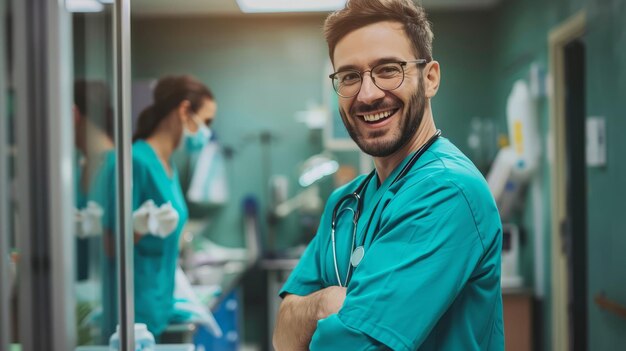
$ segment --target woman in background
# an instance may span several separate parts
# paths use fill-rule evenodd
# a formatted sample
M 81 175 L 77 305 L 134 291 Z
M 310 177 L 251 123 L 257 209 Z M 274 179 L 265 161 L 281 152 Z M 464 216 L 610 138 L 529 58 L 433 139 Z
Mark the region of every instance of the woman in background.
M 135 269 L 134 281 L 135 289 L 135 318 L 137 323 L 146 323 L 150 331 L 158 337 L 166 327 L 173 311 L 173 300 L 176 265 L 179 254 L 179 243 L 180 235 L 188 216 L 188 212 L 180 184 L 177 171 L 171 158 L 175 150 L 197 151 L 207 143 L 210 137 L 209 126 L 215 116 L 216 106 L 213 95 L 207 87 L 191 76 L 168 76 L 159 80 L 153 92 L 153 104 L 142 112 L 138 120 L 132 148 L 133 170 L 133 223 L 135 238 L 134 263 Z

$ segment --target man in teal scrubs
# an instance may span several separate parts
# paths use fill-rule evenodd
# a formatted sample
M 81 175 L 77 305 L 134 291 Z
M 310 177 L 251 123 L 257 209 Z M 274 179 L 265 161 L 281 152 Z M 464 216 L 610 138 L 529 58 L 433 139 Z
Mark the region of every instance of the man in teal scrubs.
M 325 24 L 325 32 L 335 73 L 330 76 L 339 98 L 339 109 L 346 128 L 357 145 L 374 158 L 375 170 L 371 177 L 362 176 L 334 192 L 329 198 L 316 235 L 280 293 L 284 299 L 280 307 L 273 339 L 276 350 L 504 350 L 504 343 L 500 281 L 501 223 L 496 206 L 483 177 L 470 161 L 448 140 L 438 136 L 429 100 L 437 93 L 440 81 L 440 66 L 432 57 L 432 33 L 424 11 L 410 0 L 349 0 L 345 8 L 330 15 Z M 354 231 L 354 211 L 359 209 L 356 196 L 343 197 L 357 192 L 361 212 Z

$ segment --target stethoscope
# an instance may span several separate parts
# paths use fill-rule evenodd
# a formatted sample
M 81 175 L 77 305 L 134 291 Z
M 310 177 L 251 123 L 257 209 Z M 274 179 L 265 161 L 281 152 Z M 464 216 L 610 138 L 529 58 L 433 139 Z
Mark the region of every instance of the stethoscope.
M 351 273 L 352 269 L 357 267 L 360 263 L 364 256 L 365 251 L 364 246 L 365 238 L 363 238 L 361 245 L 356 246 L 356 234 L 358 221 L 360 217 L 362 209 L 362 194 L 365 187 L 375 174 L 375 170 L 373 170 L 356 189 L 355 191 L 342 197 L 335 206 L 333 210 L 331 224 L 331 238 L 335 273 L 340 287 L 347 286 Z M 345 280 L 343 284 L 340 277 L 337 260 L 335 234 L 336 225 L 338 216 L 345 211 L 352 212 L 353 221 L 353 227 L 351 253 Z M 441 135 L 441 130 L 437 130 L 435 134 L 423 145 L 415 152 L 401 170 L 391 182 L 390 186 L 405 176 L 417 161 Z M 348 201 L 356 201 L 356 209 L 349 207 L 341 208 L 343 204 Z M 369 228 L 371 221 L 371 216 L 367 226 Z

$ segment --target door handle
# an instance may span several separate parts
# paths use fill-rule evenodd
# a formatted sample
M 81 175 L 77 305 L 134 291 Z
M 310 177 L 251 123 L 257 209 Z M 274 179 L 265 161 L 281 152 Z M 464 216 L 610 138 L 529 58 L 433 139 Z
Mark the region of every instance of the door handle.
M 605 296 L 604 292 L 599 292 L 601 293 L 596 294 L 594 298 L 596 305 L 602 309 L 612 313 L 625 319 L 626 319 L 626 306 L 614 301 L 609 299 Z

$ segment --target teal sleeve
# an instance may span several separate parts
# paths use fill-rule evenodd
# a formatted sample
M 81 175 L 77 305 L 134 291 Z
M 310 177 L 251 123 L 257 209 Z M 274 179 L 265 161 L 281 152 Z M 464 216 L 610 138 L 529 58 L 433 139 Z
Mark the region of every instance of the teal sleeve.
M 364 351 L 377 350 L 375 351 L 385 350 L 386 348 L 378 342 L 360 331 L 352 328 L 346 325 L 342 322 L 337 314 L 333 314 L 327 318 L 319 321 L 317 327 L 317 331 L 314 335 L 309 346 L 309 351 L 341 350 L 360 351 Z
M 295 269 L 290 275 L 287 281 L 282 288 L 279 294 L 282 298 L 287 294 L 293 294 L 301 296 L 305 296 L 310 294 L 323 288 L 320 269 L 319 254 L 319 240 L 320 236 L 318 233 L 309 244 Z
M 484 251 L 474 216 L 462 192 L 451 182 L 430 177 L 425 180 L 407 187 L 385 204 L 374 241 L 366 251 L 363 259 L 354 272 L 344 304 L 337 317 L 342 323 L 333 322 L 333 328 L 325 328 L 322 322 L 313 337 L 317 345 L 324 345 L 323 349 L 340 349 L 346 339 L 356 343 L 348 349 L 367 350 L 378 342 L 393 350 L 417 350 L 469 280 Z M 354 337 L 355 330 L 368 337 Z

